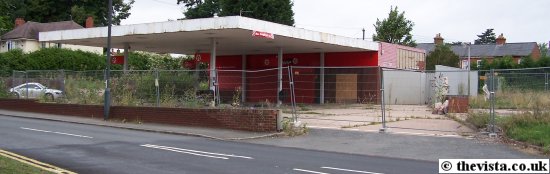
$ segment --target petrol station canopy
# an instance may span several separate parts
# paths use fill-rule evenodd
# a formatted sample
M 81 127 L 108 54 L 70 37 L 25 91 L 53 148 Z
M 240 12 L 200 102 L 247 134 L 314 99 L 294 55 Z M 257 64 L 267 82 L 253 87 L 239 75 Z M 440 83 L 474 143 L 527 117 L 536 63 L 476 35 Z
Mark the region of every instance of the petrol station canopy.
M 309 53 L 332 52 L 362 52 L 378 50 L 378 43 L 359 39 L 346 37 L 320 32 L 239 16 L 231 16 L 227 17 L 220 17 L 172 21 L 116 26 L 112 26 L 112 48 L 123 48 L 128 47 L 133 50 L 161 53 L 169 53 L 193 55 L 198 52 L 211 52 L 214 47 L 218 56 L 231 55 L 275 54 L 282 50 L 286 53 Z M 107 27 L 90 28 L 44 32 L 39 32 L 39 41 L 44 42 L 50 42 L 100 47 L 105 47 L 107 40 Z

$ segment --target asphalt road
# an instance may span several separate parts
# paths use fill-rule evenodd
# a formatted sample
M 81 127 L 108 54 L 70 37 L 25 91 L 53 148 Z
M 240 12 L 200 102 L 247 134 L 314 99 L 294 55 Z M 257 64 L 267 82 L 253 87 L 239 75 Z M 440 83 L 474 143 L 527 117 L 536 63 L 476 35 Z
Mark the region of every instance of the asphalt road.
M 279 147 L 239 142 L 221 141 L 195 137 L 183 136 L 77 124 L 40 120 L 0 116 L 0 148 L 64 168 L 79 173 L 130 173 L 134 174 L 169 173 L 262 173 L 340 173 L 344 174 L 365 173 L 369 174 L 378 173 L 388 174 L 407 173 L 438 173 L 437 163 L 417 160 L 358 155 Z

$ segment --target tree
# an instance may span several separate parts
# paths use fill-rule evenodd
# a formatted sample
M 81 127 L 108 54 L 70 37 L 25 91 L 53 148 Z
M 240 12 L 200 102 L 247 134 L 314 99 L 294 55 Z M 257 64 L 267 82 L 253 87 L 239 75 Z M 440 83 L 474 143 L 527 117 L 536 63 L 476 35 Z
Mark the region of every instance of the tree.
M 405 12 L 399 12 L 397 7 L 393 8 L 392 6 L 388 18 L 381 20 L 377 19 L 377 21 L 374 25 L 376 33 L 377 34 L 373 34 L 373 41 L 380 41 L 397 44 L 415 47 L 416 45 L 415 40 L 413 40 L 411 32 L 413 28 L 414 24 L 412 21 L 408 20 L 404 17 Z
M 177 4 L 185 4 L 186 10 L 184 13 L 186 19 L 190 19 L 212 17 L 215 15 L 222 16 L 231 16 L 240 15 L 287 25 L 294 25 L 294 13 L 292 10 L 293 3 L 289 0 L 177 0 Z
M 522 58 L 520 63 L 519 67 L 524 68 L 532 68 L 537 66 L 536 62 L 532 59 L 530 55 L 526 57 L 524 57 Z
M 548 56 L 544 56 L 546 57 L 542 57 L 537 61 L 537 65 L 540 67 L 550 67 L 550 57 Z
M 260 19 L 290 26 L 294 25 L 294 13 L 292 9 L 293 4 L 291 0 L 220 0 L 220 4 L 221 8 L 220 16 L 229 16 L 240 15 L 253 18 Z M 241 11 L 248 11 L 242 14 Z
M 103 26 L 107 25 L 108 10 L 107 6 L 109 1 L 101 0 L 67 0 L 62 3 L 58 1 L 44 0 L 3 0 L 6 1 L 10 1 L 10 5 L 3 5 L 0 2 L 0 9 L 2 8 L 6 9 L 1 16 L 8 16 L 10 21 L 14 21 L 16 18 L 21 17 L 28 21 L 41 22 L 43 23 L 72 20 L 80 24 L 84 24 L 87 17 L 92 16 L 96 25 Z M 124 2 L 124 0 L 113 0 L 113 24 L 118 25 L 120 24 L 121 20 L 128 18 L 130 14 L 129 11 L 135 0 L 129 0 L 128 2 Z
M 480 35 L 477 35 L 478 37 L 479 38 L 474 41 L 475 44 L 491 44 L 496 43 L 496 36 L 494 32 L 492 31 L 495 29 L 488 29 Z
M 488 58 L 482 58 L 479 64 L 479 68 L 477 69 L 482 70 L 490 70 L 491 68 L 491 63 L 486 59 Z
M 538 45 L 540 52 L 541 57 L 543 57 L 550 56 L 550 55 L 547 55 L 548 49 L 548 43 L 539 43 Z
M 220 12 L 219 0 L 178 0 L 177 3 L 180 4 L 180 3 L 185 4 L 186 10 L 184 13 L 185 17 L 185 19 L 189 19 L 204 18 L 212 17 Z
M 453 67 L 458 67 L 459 63 L 459 56 L 454 53 L 448 45 L 436 45 L 436 47 L 426 58 L 426 70 L 435 70 L 435 65 L 441 65 Z
M 517 65 L 514 61 L 512 56 L 503 56 L 505 57 L 497 58 L 493 58 L 493 62 L 491 64 L 491 68 L 496 69 L 512 69 L 516 68 Z

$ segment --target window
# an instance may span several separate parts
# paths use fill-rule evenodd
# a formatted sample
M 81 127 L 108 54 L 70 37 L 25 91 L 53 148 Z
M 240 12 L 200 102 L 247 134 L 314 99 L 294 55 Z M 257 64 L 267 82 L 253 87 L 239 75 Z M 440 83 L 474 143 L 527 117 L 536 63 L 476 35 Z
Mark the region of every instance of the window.
M 468 62 L 467 60 L 463 60 L 462 63 L 462 67 L 461 65 L 462 69 L 468 69 L 468 65 L 469 67 Z
M 482 66 L 481 64 L 481 60 L 478 60 L 476 61 L 477 65 L 478 68 Z
M 46 43 L 45 42 L 41 42 L 41 48 L 46 48 Z
M 522 58 L 520 58 L 519 60 L 518 58 L 517 64 L 521 64 L 522 60 Z
M 57 43 L 57 48 L 62 48 L 62 44 L 61 43 Z
M 16 45 L 14 41 L 8 40 L 6 43 L 8 51 L 16 48 Z

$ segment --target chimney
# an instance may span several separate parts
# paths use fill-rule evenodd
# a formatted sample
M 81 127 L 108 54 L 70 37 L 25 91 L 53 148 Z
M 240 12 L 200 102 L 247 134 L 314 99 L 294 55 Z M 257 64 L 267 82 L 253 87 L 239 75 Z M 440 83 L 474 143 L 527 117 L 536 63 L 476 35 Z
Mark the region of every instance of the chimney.
M 503 33 L 502 33 L 497 37 L 496 42 L 497 45 L 502 45 L 506 44 L 506 39 L 503 35 Z
M 22 18 L 16 18 L 15 23 L 15 28 L 20 26 L 26 23 L 24 19 Z
M 438 33 L 434 38 L 434 43 L 437 45 L 443 45 L 444 41 L 444 38 L 442 38 L 440 33 Z
M 92 16 L 88 16 L 85 23 L 85 28 L 93 28 L 94 26 L 94 21 Z

